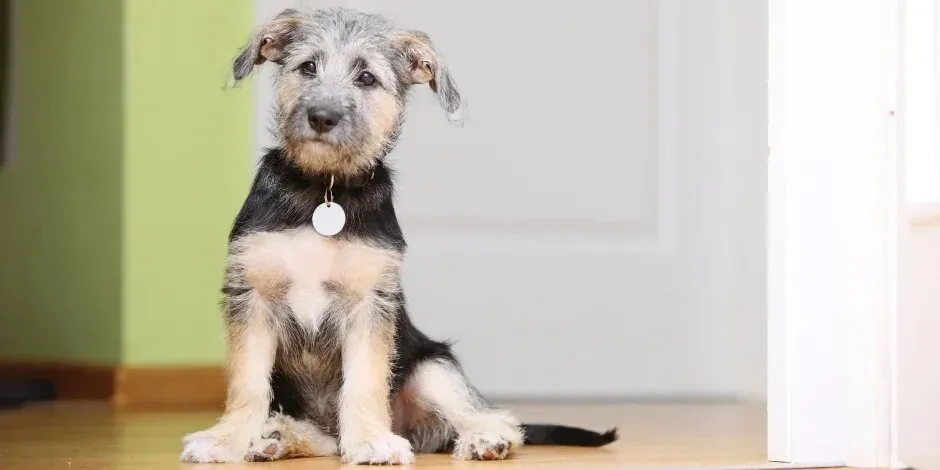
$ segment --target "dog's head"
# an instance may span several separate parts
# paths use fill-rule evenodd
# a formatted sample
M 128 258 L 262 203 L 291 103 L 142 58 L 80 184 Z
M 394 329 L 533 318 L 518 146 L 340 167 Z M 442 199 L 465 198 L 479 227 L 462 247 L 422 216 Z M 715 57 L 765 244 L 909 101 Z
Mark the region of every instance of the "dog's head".
M 264 24 L 233 62 L 233 76 L 236 81 L 244 79 L 258 66 L 266 62 L 276 63 L 276 117 L 278 130 L 289 154 L 301 167 L 311 171 L 352 174 L 368 169 L 387 153 L 395 143 L 403 116 L 406 94 L 412 85 L 428 84 L 436 95 L 449 120 L 460 124 L 463 103 L 452 79 L 428 36 L 422 32 L 397 30 L 386 18 L 345 9 L 328 9 L 305 13 L 290 8 Z

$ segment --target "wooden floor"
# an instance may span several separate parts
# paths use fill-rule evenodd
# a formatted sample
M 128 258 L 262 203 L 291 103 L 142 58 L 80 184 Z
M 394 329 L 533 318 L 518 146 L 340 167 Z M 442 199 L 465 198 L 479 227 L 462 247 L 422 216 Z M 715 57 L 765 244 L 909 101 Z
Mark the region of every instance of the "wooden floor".
M 498 467 L 555 469 L 604 468 L 698 467 L 765 468 L 764 408 L 735 405 L 678 405 L 656 404 L 606 405 L 508 405 L 526 422 L 560 422 L 603 430 L 615 426 L 620 429 L 621 440 L 607 447 L 599 449 L 547 447 L 526 447 L 505 462 L 456 462 L 447 455 L 419 455 L 415 466 L 423 468 L 489 468 Z M 218 416 L 215 412 L 161 413 L 113 413 L 106 406 L 74 404 L 36 407 L 0 413 L 0 470 L 71 468 L 116 469 L 233 468 L 314 469 L 339 467 L 338 458 L 323 458 L 227 466 L 182 464 L 177 461 L 183 434 L 210 426 Z

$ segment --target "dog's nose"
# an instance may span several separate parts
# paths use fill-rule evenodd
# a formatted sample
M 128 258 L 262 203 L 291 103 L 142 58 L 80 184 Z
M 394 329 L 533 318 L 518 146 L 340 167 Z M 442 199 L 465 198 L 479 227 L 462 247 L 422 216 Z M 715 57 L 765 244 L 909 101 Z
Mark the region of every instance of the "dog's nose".
M 323 108 L 311 108 L 308 112 L 308 120 L 311 127 L 318 132 L 323 133 L 328 132 L 337 125 L 342 117 L 341 113 L 333 109 Z

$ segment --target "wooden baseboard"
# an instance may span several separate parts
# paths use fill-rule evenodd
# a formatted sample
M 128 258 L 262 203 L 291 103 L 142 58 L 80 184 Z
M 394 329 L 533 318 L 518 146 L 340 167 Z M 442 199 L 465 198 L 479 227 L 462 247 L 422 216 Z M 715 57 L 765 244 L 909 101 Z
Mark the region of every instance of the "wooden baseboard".
M 223 368 L 219 366 L 185 366 L 165 367 L 119 366 L 40 362 L 0 362 L 0 379 L 41 379 L 51 381 L 56 388 L 56 400 L 109 401 L 117 408 L 134 410 L 155 409 L 167 410 L 220 409 L 225 405 L 226 380 Z
M 0 379 L 33 379 L 48 380 L 55 385 L 57 400 L 110 400 L 115 392 L 114 381 L 115 367 L 104 365 L 83 365 L 48 362 L 22 362 L 0 362 Z
M 115 394 L 111 401 L 118 407 L 124 409 L 221 409 L 224 405 L 226 394 L 226 376 L 222 367 L 202 366 L 192 367 L 121 367 L 117 369 L 115 379 Z

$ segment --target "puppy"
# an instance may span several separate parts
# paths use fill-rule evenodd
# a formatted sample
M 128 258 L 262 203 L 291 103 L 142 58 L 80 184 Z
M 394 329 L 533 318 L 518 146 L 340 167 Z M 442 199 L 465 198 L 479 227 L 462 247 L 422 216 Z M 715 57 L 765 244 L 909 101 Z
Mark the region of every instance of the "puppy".
M 339 455 L 343 462 L 362 464 L 402 464 L 414 461 L 414 452 L 452 452 L 455 459 L 503 459 L 523 444 L 602 446 L 618 438 L 614 429 L 603 434 L 565 426 L 520 424 L 512 415 L 489 405 L 467 380 L 449 345 L 427 337 L 409 321 L 399 272 L 406 246 L 392 203 L 393 175 L 384 158 L 392 149 L 401 129 L 407 92 L 415 85 L 430 85 L 449 120 L 460 123 L 462 100 L 445 64 L 425 33 L 398 30 L 385 18 L 340 8 L 304 13 L 288 9 L 265 24 L 233 62 L 234 79 L 242 80 L 266 61 L 276 65 L 276 128 L 281 145 L 266 152 L 232 230 L 223 293 L 223 308 L 229 347 L 229 386 L 225 413 L 214 427 L 184 437 L 183 462 L 225 462 Z

